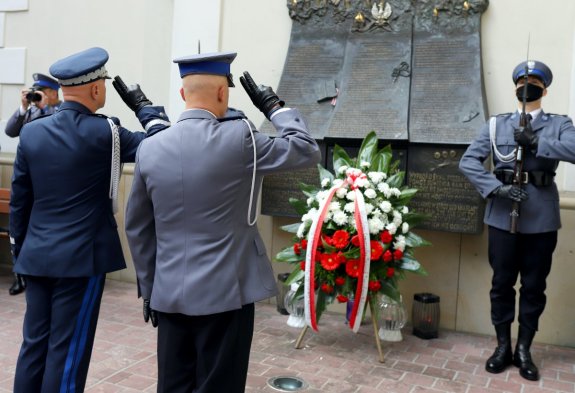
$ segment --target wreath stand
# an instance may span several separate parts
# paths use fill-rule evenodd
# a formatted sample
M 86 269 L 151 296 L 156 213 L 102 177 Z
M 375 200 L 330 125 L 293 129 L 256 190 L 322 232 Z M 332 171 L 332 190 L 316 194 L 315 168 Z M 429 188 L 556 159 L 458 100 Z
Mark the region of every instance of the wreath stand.
M 370 307 L 372 323 L 373 327 L 374 335 L 379 356 L 379 362 L 384 364 L 384 357 L 380 340 L 378 335 L 379 330 L 376 318 L 375 307 L 370 298 L 367 301 Z M 303 327 L 303 328 L 295 344 L 295 349 L 302 349 L 302 342 L 306 333 L 308 329 L 307 325 Z

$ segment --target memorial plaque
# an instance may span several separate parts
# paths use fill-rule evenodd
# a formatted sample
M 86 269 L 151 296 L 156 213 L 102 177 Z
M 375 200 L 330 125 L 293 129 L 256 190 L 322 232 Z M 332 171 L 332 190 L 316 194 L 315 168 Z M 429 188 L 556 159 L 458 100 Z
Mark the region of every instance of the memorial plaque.
M 467 9 L 462 2 L 444 1 L 437 6 L 424 2 L 416 2 L 413 42 L 413 50 L 409 132 L 409 140 L 413 142 L 458 144 L 469 144 L 474 138 L 486 119 L 486 110 L 483 81 L 481 69 L 480 22 L 481 14 L 487 6 L 487 0 L 466 1 Z
M 409 187 L 418 189 L 418 192 L 412 200 L 410 207 L 415 212 L 427 214 L 430 218 L 417 227 L 430 230 L 476 234 L 481 233 L 483 226 L 484 201 L 476 190 L 458 170 L 458 163 L 466 148 L 458 146 L 432 145 L 410 145 L 408 149 L 407 170 L 407 180 Z

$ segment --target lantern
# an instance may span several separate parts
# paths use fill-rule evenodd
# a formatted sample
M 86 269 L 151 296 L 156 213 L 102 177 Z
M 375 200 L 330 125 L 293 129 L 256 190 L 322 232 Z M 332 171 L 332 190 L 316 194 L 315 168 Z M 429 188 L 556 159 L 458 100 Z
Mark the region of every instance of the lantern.
M 285 306 L 285 297 L 288 291 L 289 287 L 285 283 L 288 277 L 289 277 L 289 273 L 280 273 L 277 277 L 277 281 L 278 293 L 276 296 L 276 305 L 278 313 L 285 315 L 289 315 L 289 314 Z
M 440 320 L 439 296 L 429 293 L 419 293 L 414 295 L 414 300 L 412 310 L 413 335 L 423 339 L 438 338 L 439 319 Z
M 380 328 L 378 332 L 379 338 L 384 341 L 397 342 L 402 341 L 403 337 L 402 338 L 401 330 L 407 321 L 407 312 L 400 296 L 399 302 L 392 299 L 386 295 L 382 295 L 378 304 L 379 324 Z

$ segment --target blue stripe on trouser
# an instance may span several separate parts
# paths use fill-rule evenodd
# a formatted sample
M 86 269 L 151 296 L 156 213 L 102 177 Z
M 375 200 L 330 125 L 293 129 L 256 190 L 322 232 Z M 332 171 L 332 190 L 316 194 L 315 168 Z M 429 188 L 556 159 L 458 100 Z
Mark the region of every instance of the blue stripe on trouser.
M 65 364 L 64 372 L 61 384 L 60 393 L 74 393 L 76 388 L 75 383 L 79 365 L 85 349 L 86 338 L 91 324 L 92 313 L 95 304 L 98 300 L 98 296 L 102 283 L 102 275 L 98 275 L 90 278 L 84 296 L 69 349 Z

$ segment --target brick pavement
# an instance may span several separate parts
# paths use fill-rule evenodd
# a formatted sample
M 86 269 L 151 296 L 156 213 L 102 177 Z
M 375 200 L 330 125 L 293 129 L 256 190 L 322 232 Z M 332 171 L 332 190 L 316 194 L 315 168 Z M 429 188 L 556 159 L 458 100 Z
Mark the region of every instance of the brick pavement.
M 396 393 L 444 392 L 478 393 L 499 392 L 527 393 L 575 392 L 575 349 L 547 345 L 535 344 L 532 351 L 535 362 L 540 366 L 542 378 L 539 382 L 529 382 L 520 377 L 515 367 L 495 376 L 484 371 L 484 363 L 496 344 L 494 337 L 458 333 L 442 330 L 438 339 L 422 340 L 409 334 L 409 329 L 404 329 L 404 341 L 397 343 L 383 343 L 385 363 L 379 363 L 371 325 L 362 326 L 358 334 L 353 334 L 344 323 L 341 315 L 327 313 L 322 317 L 319 334 L 308 332 L 304 341 L 304 348 L 297 350 L 293 348 L 300 331 L 285 325 L 286 317 L 278 314 L 272 304 L 258 304 L 256 310 L 256 330 L 253 343 L 246 392 L 277 392 L 265 383 L 270 377 L 283 375 L 303 378 L 310 385 L 304 392 L 363 393 L 389 392 Z M 156 386 L 155 344 L 156 340 L 154 328 L 142 322 L 140 300 L 136 299 L 135 284 L 107 280 L 86 390 L 90 393 L 103 392 L 110 393 L 155 392 Z M 23 296 L 9 296 L 7 292 L 12 278 L 4 274 L 0 278 L 0 393 L 12 392 L 13 375 L 21 337 L 21 325 L 25 304 Z

